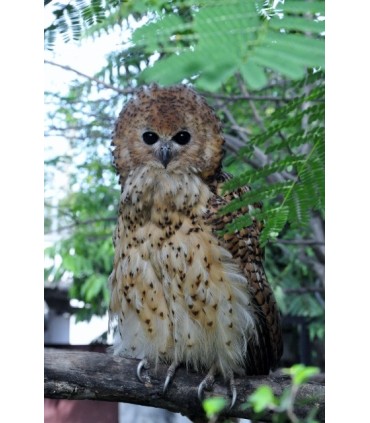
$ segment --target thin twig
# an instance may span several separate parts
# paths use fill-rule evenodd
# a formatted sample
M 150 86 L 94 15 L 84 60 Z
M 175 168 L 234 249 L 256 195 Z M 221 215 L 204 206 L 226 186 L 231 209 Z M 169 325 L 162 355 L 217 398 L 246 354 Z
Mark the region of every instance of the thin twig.
M 312 292 L 312 293 L 321 292 L 325 292 L 325 289 L 321 287 L 303 287 L 299 288 L 283 288 L 283 292 L 286 293 L 297 293 L 302 294 Z
M 325 245 L 325 242 L 312 239 L 277 239 L 273 241 L 272 242 L 272 243 L 287 244 L 306 245 Z
M 266 127 L 252 99 L 250 98 L 248 100 L 255 120 L 260 127 L 263 131 L 266 131 Z M 245 86 L 245 84 L 240 74 L 236 75 L 238 82 L 239 88 L 243 95 L 247 97 L 250 97 L 250 95 Z
M 205 92 L 200 92 L 203 96 L 212 98 L 220 100 L 224 100 L 228 102 L 232 102 L 240 100 L 244 100 L 267 101 L 274 101 L 278 102 L 283 101 L 288 102 L 300 97 L 283 98 L 285 97 L 267 96 L 268 95 L 263 96 L 249 95 L 242 94 L 244 95 L 230 95 L 220 94 Z
M 231 128 L 232 129 L 239 131 L 240 131 L 247 134 L 249 136 L 253 135 L 252 134 L 252 132 L 246 128 L 244 128 L 238 125 L 232 125 Z
M 59 227 L 57 232 L 61 232 L 62 231 L 71 229 L 77 226 L 88 225 L 95 223 L 102 222 L 114 222 L 116 221 L 116 217 L 105 217 L 107 218 L 103 218 L 89 219 L 85 221 L 76 221 L 72 224 L 61 227 Z M 48 236 L 56 231 L 54 231 L 46 233 Z
M 62 65 L 49 60 L 44 60 L 45 63 L 48 64 L 58 67 L 62 68 L 62 69 L 76 73 L 78 75 L 95 82 L 99 85 L 100 85 L 108 89 L 114 90 L 114 91 L 124 95 L 131 94 L 137 91 L 137 89 L 135 88 L 131 88 L 121 89 L 117 87 L 110 84 L 108 84 L 101 80 L 97 78 L 89 76 L 71 67 L 66 65 Z

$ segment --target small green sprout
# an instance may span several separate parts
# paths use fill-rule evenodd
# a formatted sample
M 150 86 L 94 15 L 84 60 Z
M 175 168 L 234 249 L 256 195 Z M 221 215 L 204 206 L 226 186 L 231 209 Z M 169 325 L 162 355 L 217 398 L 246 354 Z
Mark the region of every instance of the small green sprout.
M 208 398 L 203 401 L 203 408 L 205 412 L 208 419 L 214 419 L 226 406 L 227 402 L 225 398 L 221 397 L 211 397 L 213 398 Z

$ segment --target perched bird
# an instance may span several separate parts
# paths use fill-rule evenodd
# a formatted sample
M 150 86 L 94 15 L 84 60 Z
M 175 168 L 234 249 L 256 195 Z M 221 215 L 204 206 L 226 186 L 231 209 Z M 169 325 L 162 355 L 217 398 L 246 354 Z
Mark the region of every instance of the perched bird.
M 189 87 L 182 85 L 163 88 L 153 85 L 139 90 L 122 110 L 116 123 L 112 142 L 114 162 L 122 189 L 118 220 L 114 236 L 115 257 L 113 270 L 109 280 L 111 290 L 110 315 L 117 318 L 120 341 L 116 347 L 116 353 L 141 359 L 137 372 L 139 379 L 143 370 L 164 361 L 169 367 L 164 386 L 165 391 L 178 366 L 182 364 L 193 369 L 208 372 L 198 390 L 200 398 L 203 390 L 211 386 L 217 373 L 221 374 L 230 385 L 233 405 L 236 399 L 234 374 L 260 375 L 269 373 L 276 365 L 282 353 L 282 339 L 279 313 L 274 296 L 265 275 L 259 243 L 260 223 L 256 221 L 250 226 L 230 234 L 219 235 L 224 226 L 240 213 L 248 213 L 252 206 L 224 216 L 218 213 L 219 209 L 246 191 L 247 187 L 222 195 L 221 185 L 230 178 L 222 169 L 224 139 L 221 130 L 221 125 L 213 110 L 199 94 Z

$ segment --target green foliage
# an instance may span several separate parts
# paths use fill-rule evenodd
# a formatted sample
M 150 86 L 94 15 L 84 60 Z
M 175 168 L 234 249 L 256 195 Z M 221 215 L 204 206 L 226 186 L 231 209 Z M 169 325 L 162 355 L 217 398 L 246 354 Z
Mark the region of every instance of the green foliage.
M 291 386 L 285 389 L 280 397 L 275 396 L 274 392 L 270 386 L 264 385 L 259 386 L 248 398 L 247 402 L 242 407 L 242 409 L 252 409 L 257 420 L 263 419 L 264 414 L 272 411 L 272 423 L 318 423 L 314 418 L 318 410 L 314 406 L 304 419 L 299 419 L 294 412 L 294 407 L 298 391 L 301 386 L 309 381 L 311 377 L 319 373 L 319 369 L 311 366 L 306 366 L 302 364 L 296 364 L 291 367 L 283 370 L 283 372 L 291 377 Z M 205 399 L 202 404 L 203 408 L 210 423 L 217 421 L 217 417 L 226 409 L 227 401 L 222 397 L 214 397 Z
M 307 95 L 303 95 L 287 105 L 275 111 L 270 115 L 268 125 L 265 131 L 251 139 L 249 146 L 240 150 L 241 155 L 251 155 L 256 147 L 261 148 L 269 155 L 269 163 L 257 170 L 253 169 L 248 170 L 227 183 L 224 188 L 230 191 L 245 185 L 251 185 L 253 189 L 243 195 L 240 199 L 236 199 L 223 209 L 223 213 L 233 212 L 247 205 L 263 201 L 265 206 L 263 210 L 256 209 L 249 215 L 241 216 L 225 227 L 227 231 L 231 232 L 242 228 L 251 224 L 253 218 L 267 222 L 261 235 L 261 243 L 265 244 L 268 240 L 276 239 L 288 222 L 292 228 L 301 228 L 308 225 L 312 210 L 324 210 L 324 130 L 323 126 L 324 106 L 324 89 L 320 75 L 313 75 L 319 84 Z M 268 185 L 264 182 L 270 177 L 273 181 Z
M 62 37 L 64 42 L 68 42 L 71 40 L 79 40 L 84 29 L 92 26 L 103 21 L 105 17 L 106 8 L 109 3 L 117 5 L 117 1 L 112 2 L 100 0 L 76 0 L 65 4 L 59 3 L 55 3 L 53 12 L 54 20 L 44 31 L 45 39 L 45 47 L 51 50 L 54 46 L 56 38 L 60 34 Z
M 212 422 L 217 420 L 217 416 L 224 410 L 227 404 L 227 402 L 225 398 L 221 397 L 212 397 L 214 398 L 209 398 L 205 399 L 202 403 L 203 408 L 209 421 Z
M 143 71 L 140 80 L 147 82 L 154 81 L 166 85 L 188 80 L 193 80 L 198 88 L 209 91 L 215 91 L 235 73 L 241 73 L 250 89 L 262 89 L 269 81 L 266 69 L 274 70 L 291 79 L 299 79 L 304 76 L 307 68 L 314 67 L 324 67 L 324 48 L 321 34 L 324 30 L 324 22 L 318 19 L 324 12 L 324 3 L 320 1 L 314 2 L 306 2 L 301 8 L 298 1 L 289 1 L 293 6 L 280 4 L 281 9 L 279 13 L 270 6 L 253 1 L 236 0 L 226 3 L 220 0 L 207 0 L 200 5 L 196 1 L 179 2 L 183 8 L 176 14 L 169 14 L 164 10 L 159 10 L 148 24 L 136 30 L 133 35 L 133 42 L 138 46 L 143 46 L 148 53 L 160 55 L 160 59 Z
M 112 267 L 113 259 L 112 235 L 116 218 L 116 207 L 113 207 L 119 197 L 119 191 L 107 186 L 100 185 L 94 189 L 90 187 L 79 192 L 69 194 L 59 205 L 60 212 L 65 209 L 66 215 L 60 213 L 58 221 L 59 227 L 58 231 L 65 233 L 60 241 L 45 250 L 49 265 L 45 269 L 45 278 L 51 284 L 63 281 L 68 282 L 72 277 L 73 283 L 70 289 L 70 297 L 84 302 L 84 308 L 77 311 L 77 320 L 88 320 L 94 315 L 104 315 L 107 309 L 109 298 L 107 279 Z
M 260 413 L 267 409 L 271 407 L 275 407 L 277 405 L 277 401 L 271 388 L 268 386 L 263 385 L 256 389 L 256 391 L 247 399 L 250 405 L 255 413 Z
M 289 375 L 292 379 L 292 383 L 294 386 L 298 386 L 302 384 L 307 382 L 312 376 L 319 373 L 319 369 L 315 367 L 309 367 L 305 366 L 302 364 L 295 364 L 290 368 L 285 370 L 284 372 Z
M 296 423 L 314 423 L 318 422 L 314 418 L 317 410 L 313 407 L 306 418 L 300 419 L 294 414 L 294 405 L 299 387 L 303 384 L 309 381 L 312 376 L 319 373 L 319 369 L 315 367 L 307 367 L 301 364 L 297 364 L 288 369 L 285 369 L 285 373 L 289 375 L 292 379 L 292 383 L 291 386 L 285 389 L 280 397 L 276 397 L 270 387 L 263 385 L 256 389 L 254 393 L 250 395 L 246 404 L 245 403 L 245 408 L 251 408 L 256 415 L 256 419 L 261 418 L 265 412 L 273 411 L 272 420 L 273 423 L 283 423 L 287 422 Z
M 94 315 L 104 315 L 107 311 L 109 296 L 107 280 L 112 268 L 113 256 L 112 234 L 114 229 L 119 198 L 119 190 L 116 178 L 111 165 L 110 140 L 112 127 L 114 121 L 111 117 L 114 112 L 115 102 L 88 100 L 88 93 L 93 91 L 89 85 L 80 84 L 71 87 L 68 95 L 58 97 L 58 104 L 54 107 L 49 106 L 50 110 L 49 121 L 53 123 L 49 127 L 49 135 L 66 138 L 69 146 L 65 154 L 50 158 L 45 163 L 46 175 L 45 183 L 47 187 L 52 187 L 58 174 L 63 174 L 67 182 L 63 188 L 64 196 L 56 203 L 54 190 L 45 195 L 45 233 L 54 239 L 53 244 L 45 250 L 46 261 L 45 270 L 45 279 L 49 284 L 56 285 L 62 282 L 70 283 L 70 297 L 83 302 L 85 306 L 76 312 L 77 320 L 88 320 Z M 48 92 L 47 97 L 53 105 L 55 96 Z

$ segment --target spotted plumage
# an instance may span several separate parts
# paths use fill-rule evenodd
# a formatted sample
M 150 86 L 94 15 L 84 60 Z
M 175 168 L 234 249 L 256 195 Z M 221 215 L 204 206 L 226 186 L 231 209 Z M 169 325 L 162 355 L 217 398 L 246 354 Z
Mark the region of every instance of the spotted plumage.
M 170 364 L 172 369 L 183 364 L 196 370 L 218 372 L 229 380 L 234 373 L 265 374 L 278 363 L 282 351 L 280 319 L 275 300 L 263 270 L 262 255 L 258 240 L 261 226 L 258 222 L 237 232 L 221 236 L 219 232 L 236 214 L 218 215 L 218 209 L 240 195 L 246 188 L 222 196 L 221 185 L 230 177 L 221 170 L 224 141 L 218 119 L 202 97 L 186 86 L 161 88 L 156 85 L 139 90 L 122 111 L 117 121 L 113 137 L 114 161 L 122 188 L 118 220 L 114 236 L 115 256 L 110 282 L 111 293 L 110 314 L 112 318 L 117 317 L 120 340 L 116 347 L 116 353 L 143 359 L 152 366 L 161 361 Z M 248 207 L 236 213 L 249 213 Z

